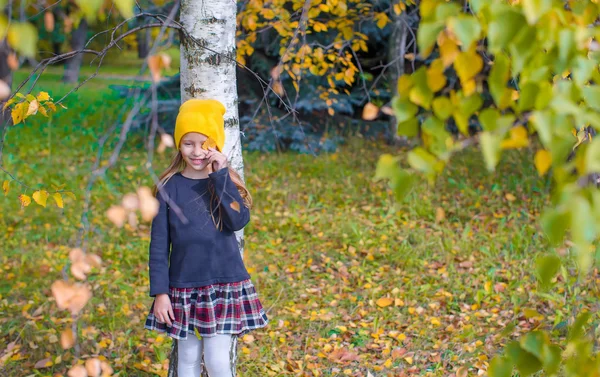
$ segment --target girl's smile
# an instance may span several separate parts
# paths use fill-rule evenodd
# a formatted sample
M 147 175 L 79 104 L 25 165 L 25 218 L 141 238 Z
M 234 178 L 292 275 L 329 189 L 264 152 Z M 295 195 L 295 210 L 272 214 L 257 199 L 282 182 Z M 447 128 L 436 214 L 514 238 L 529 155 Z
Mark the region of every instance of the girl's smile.
M 194 178 L 200 178 L 207 174 L 212 172 L 209 166 L 210 165 L 210 161 L 208 157 L 209 151 L 208 151 L 202 147 L 203 143 L 207 140 L 207 136 L 196 132 L 190 132 L 183 136 L 180 145 L 180 151 L 184 160 L 188 167 L 183 171 L 189 175 L 193 175 Z M 201 176 L 197 175 L 201 172 Z

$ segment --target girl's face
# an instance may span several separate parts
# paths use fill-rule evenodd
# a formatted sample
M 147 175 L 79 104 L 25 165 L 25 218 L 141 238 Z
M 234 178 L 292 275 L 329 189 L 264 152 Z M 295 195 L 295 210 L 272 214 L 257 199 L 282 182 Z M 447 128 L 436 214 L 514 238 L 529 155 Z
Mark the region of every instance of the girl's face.
M 184 135 L 181 140 L 180 145 L 180 151 L 184 160 L 188 166 L 197 171 L 202 171 L 208 166 L 209 162 L 207 156 L 209 151 L 202 148 L 203 143 L 207 140 L 207 136 L 196 132 L 192 132 Z

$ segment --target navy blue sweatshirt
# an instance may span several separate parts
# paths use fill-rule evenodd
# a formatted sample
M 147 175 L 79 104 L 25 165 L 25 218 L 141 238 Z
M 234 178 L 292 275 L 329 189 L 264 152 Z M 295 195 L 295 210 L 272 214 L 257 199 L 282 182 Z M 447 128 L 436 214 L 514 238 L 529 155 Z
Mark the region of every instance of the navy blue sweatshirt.
M 242 229 L 249 221 L 250 213 L 229 174 L 228 167 L 209 174 L 209 178 L 195 179 L 185 177 L 180 173 L 175 173 L 162 188 L 168 196 L 167 202 L 160 192 L 156 195 L 160 205 L 158 213 L 152 222 L 149 256 L 150 296 L 154 297 L 158 294 L 169 293 L 169 287 L 183 288 L 198 287 L 219 283 L 229 283 L 242 281 L 250 278 L 241 257 L 234 231 Z M 214 185 L 215 193 L 218 198 L 223 226 L 221 231 L 216 227 L 210 213 L 211 194 L 208 188 L 210 184 Z M 171 207 L 172 201 L 180 208 L 188 222 L 184 223 Z M 235 200 L 239 205 L 239 212 L 234 209 L 231 205 Z M 216 201 L 212 207 L 218 217 Z

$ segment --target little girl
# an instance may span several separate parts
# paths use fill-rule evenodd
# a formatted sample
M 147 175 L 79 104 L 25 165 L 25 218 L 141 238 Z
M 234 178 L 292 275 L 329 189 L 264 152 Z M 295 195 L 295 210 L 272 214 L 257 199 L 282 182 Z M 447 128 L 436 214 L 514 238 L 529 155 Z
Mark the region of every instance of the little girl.
M 225 139 L 224 122 L 225 107 L 218 101 L 191 99 L 181 105 L 176 121 L 174 136 L 177 152 L 168 168 L 160 177 L 155 193 L 160 204 L 159 211 L 152 223 L 149 256 L 150 296 L 155 298 L 145 324 L 145 328 L 165 332 L 177 341 L 177 365 L 178 377 L 200 377 L 203 353 L 205 366 L 210 377 L 232 377 L 234 373 L 232 365 L 235 358 L 236 337 L 267 325 L 268 320 L 242 260 L 234 231 L 241 230 L 249 221 L 252 198 L 238 174 L 228 166 L 226 157 L 222 152 Z

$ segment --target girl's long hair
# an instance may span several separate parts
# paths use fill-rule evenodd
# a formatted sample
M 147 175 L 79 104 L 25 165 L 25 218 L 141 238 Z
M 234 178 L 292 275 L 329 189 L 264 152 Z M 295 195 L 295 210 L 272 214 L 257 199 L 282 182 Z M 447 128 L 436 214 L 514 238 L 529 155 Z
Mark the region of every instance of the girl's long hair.
M 156 197 L 158 193 L 158 188 L 164 186 L 173 175 L 181 171 L 186 167 L 186 163 L 180 151 L 177 151 L 168 167 L 159 177 L 158 182 L 153 188 L 153 193 Z M 253 201 L 251 196 L 240 176 L 237 172 L 230 167 L 228 167 L 230 177 L 237 188 L 243 200 L 243 205 L 250 209 L 252 209 Z M 222 230 L 222 217 L 220 204 L 213 184 L 209 182 L 209 191 L 211 196 L 210 201 L 210 208 L 211 216 L 216 227 L 220 230 Z M 218 212 L 216 218 L 214 212 Z

